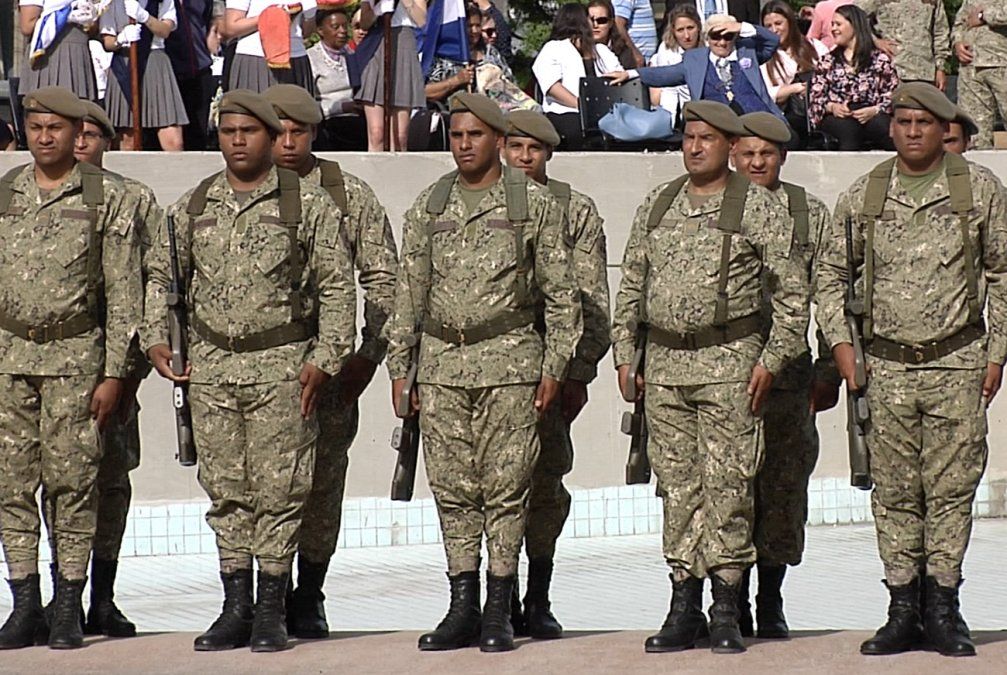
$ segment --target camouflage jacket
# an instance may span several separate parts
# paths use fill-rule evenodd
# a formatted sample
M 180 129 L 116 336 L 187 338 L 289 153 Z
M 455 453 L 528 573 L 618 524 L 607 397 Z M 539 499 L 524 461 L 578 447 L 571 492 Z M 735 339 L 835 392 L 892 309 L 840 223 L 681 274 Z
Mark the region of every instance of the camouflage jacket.
M 610 347 L 609 289 L 607 274 L 607 249 L 603 221 L 593 200 L 586 195 L 572 189 L 568 214 L 569 238 L 573 245 L 572 254 L 574 275 L 580 292 L 583 322 L 583 332 L 568 372 L 568 378 L 589 383 L 597 377 L 597 365 Z
M 153 238 L 157 234 L 151 232 L 159 227 L 163 217 L 163 213 L 151 188 L 145 184 L 129 177 L 119 176 L 129 191 L 137 196 L 137 214 L 135 225 L 141 248 L 142 278 L 145 289 L 149 275 L 147 267 L 147 254 L 152 245 Z M 127 368 L 133 378 L 142 379 L 151 371 L 151 366 L 140 346 L 139 335 L 136 335 L 130 345 L 127 355 Z
M 0 307 L 10 318 L 31 325 L 50 325 L 87 311 L 87 256 L 92 225 L 88 207 L 84 204 L 80 168 L 76 166 L 60 186 L 43 196 L 35 180 L 33 165 L 28 164 L 13 181 L 11 202 L 7 214 L 0 214 Z M 103 204 L 98 206 L 97 229 L 101 242 L 104 325 L 82 334 L 39 345 L 0 329 L 0 373 L 48 376 L 93 374 L 121 378 L 128 374 L 127 351 L 142 317 L 141 250 L 137 229 L 138 195 L 128 190 L 122 179 L 105 171 L 103 178 Z
M 393 318 L 388 325 L 389 349 L 388 368 L 391 379 L 406 377 L 409 365 L 409 337 L 417 328 L 425 304 L 430 318 L 455 328 L 475 327 L 512 311 L 533 309 L 541 297 L 544 303 L 545 339 L 533 325 L 522 326 L 503 335 L 470 345 L 455 345 L 425 334 L 421 340 L 418 382 L 473 388 L 539 381 L 544 376 L 563 380 L 582 331 L 581 310 L 561 208 L 542 186 L 527 182 L 529 220 L 525 223 L 522 243 L 530 269 L 527 276 L 528 298 L 517 298 L 517 262 L 514 230 L 507 217 L 504 183 L 501 179 L 490 190 L 469 217 L 456 181 L 444 212 L 432 219 L 425 209 L 434 185 L 423 191 L 406 214 Z
M 772 326 L 765 341 L 758 333 L 727 344 L 692 350 L 675 350 L 652 343 L 647 348 L 646 381 L 671 386 L 747 381 L 757 361 L 776 375 L 786 363 L 806 351 L 809 288 L 803 256 L 792 252 L 792 229 L 786 208 L 766 189 L 750 184 L 740 233 L 733 236 L 728 282 L 729 320 L 761 312 L 765 279 L 779 279 L 771 285 Z M 723 232 L 716 227 L 724 193 L 711 196 L 698 208 L 691 207 L 687 185 L 683 187 L 658 225 L 648 234 L 646 221 L 664 184 L 651 191 L 636 212 L 622 264 L 622 282 L 616 298 L 612 336 L 616 367 L 631 362 L 636 338 L 628 324 L 643 317 L 654 327 L 689 333 L 714 324 Z
M 856 0 L 856 4 L 866 12 L 876 14 L 877 28 L 883 38 L 894 41 L 897 45 L 894 60 L 894 65 L 901 80 L 922 80 L 933 82 L 936 70 L 944 70 L 946 61 L 950 55 L 950 33 L 949 22 L 942 0 Z
M 191 219 L 186 210 L 193 191 L 189 191 L 167 210 L 175 219 L 180 261 L 190 270 L 188 294 L 190 317 L 197 316 L 213 330 L 230 336 L 246 336 L 291 323 L 288 231 L 280 222 L 278 203 L 279 190 L 276 169 L 240 203 L 222 171 L 207 192 L 207 206 L 202 214 Z M 303 317 L 318 316 L 318 337 L 262 350 L 241 353 L 220 349 L 202 339 L 189 327 L 192 382 L 247 384 L 297 379 L 304 362 L 310 362 L 333 376 L 339 371 L 342 361 L 351 353 L 355 335 L 355 288 L 350 252 L 342 226 L 342 214 L 325 191 L 307 182 L 300 181 L 301 219 L 298 237 L 305 263 L 301 278 Z M 148 253 L 149 280 L 142 343 L 146 352 L 154 344 L 168 344 L 165 295 L 170 278 L 170 260 L 165 226 L 158 229 L 162 239 Z
M 384 358 L 388 345 L 382 333 L 393 306 L 398 255 L 390 224 L 385 211 L 370 187 L 358 178 L 343 171 L 347 202 L 347 211 L 344 215 L 344 225 L 354 266 L 359 273 L 359 281 L 364 293 L 364 325 L 361 329 L 362 341 L 357 353 L 375 363 L 380 363 Z M 303 179 L 317 186 L 321 181 L 321 173 L 318 163 Z
M 956 15 L 952 31 L 952 44 L 963 43 L 972 46 L 974 55 L 972 67 L 1007 67 L 1007 4 L 1001 1 L 979 0 L 964 0 Z M 984 25 L 974 28 L 967 27 L 966 20 L 971 9 L 977 6 L 983 9 Z
M 951 211 L 948 182 L 943 174 L 931 186 L 919 205 L 904 191 L 896 168 L 892 173 L 883 213 L 875 226 L 874 259 L 873 325 L 875 335 L 906 344 L 922 344 L 950 336 L 968 325 L 967 278 L 959 217 Z M 1007 309 L 1007 203 L 1001 182 L 985 167 L 969 162 L 974 205 L 969 221 L 969 234 L 978 280 L 980 306 L 985 305 L 988 295 L 988 345 L 982 339 L 921 367 L 928 368 L 977 368 L 986 366 L 986 360 L 1002 363 L 1007 355 L 1005 313 Z M 854 262 L 857 266 L 861 294 L 863 290 L 864 237 L 868 218 L 862 214 L 867 175 L 858 178 L 839 198 L 829 233 L 823 238 L 822 253 L 815 266 L 817 318 L 831 346 L 850 340 L 843 313 L 847 274 L 844 221 L 848 215 L 854 217 Z M 916 368 L 912 366 L 885 362 L 890 368 Z

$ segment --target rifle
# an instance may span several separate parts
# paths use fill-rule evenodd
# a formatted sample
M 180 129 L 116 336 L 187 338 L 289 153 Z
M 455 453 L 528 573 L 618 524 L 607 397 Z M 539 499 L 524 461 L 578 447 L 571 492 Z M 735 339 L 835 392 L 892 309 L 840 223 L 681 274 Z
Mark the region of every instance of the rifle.
M 856 284 L 856 269 L 853 259 L 853 217 L 847 216 L 845 223 L 845 237 L 847 265 L 847 284 L 844 308 L 844 313 L 854 351 L 855 365 L 854 379 L 858 389 L 852 392 L 847 385 L 847 426 L 851 475 L 851 485 L 862 490 L 871 490 L 873 483 L 870 474 L 868 449 L 866 443 L 866 425 L 870 416 L 869 409 L 865 394 L 867 379 L 861 326 L 864 312 L 864 300 L 857 295 Z
M 415 389 L 418 367 L 418 341 L 415 336 L 410 336 L 412 340 L 411 349 L 411 363 L 404 386 L 396 405 L 396 411 L 403 423 L 392 432 L 391 447 L 398 452 L 391 488 L 391 500 L 396 501 L 409 501 L 413 498 L 420 440 L 419 414 L 412 410 L 412 394 Z
M 647 454 L 648 436 L 644 402 L 642 398 L 637 399 L 636 377 L 643 372 L 647 339 L 646 324 L 630 321 L 629 329 L 636 332 L 636 350 L 627 377 L 625 400 L 634 403 L 634 410 L 624 412 L 621 422 L 621 431 L 631 437 L 631 441 L 628 459 L 626 466 L 626 485 L 649 484 L 651 477 L 651 468 Z
M 177 247 L 174 217 L 169 214 L 166 218 L 171 270 L 171 277 L 166 298 L 168 314 L 169 341 L 172 353 L 171 362 L 172 372 L 177 375 L 184 374 L 187 363 L 187 322 L 186 287 L 182 276 Z M 173 383 L 172 401 L 175 412 L 178 448 L 177 459 L 182 466 L 192 466 L 196 464 L 196 451 L 186 383 Z

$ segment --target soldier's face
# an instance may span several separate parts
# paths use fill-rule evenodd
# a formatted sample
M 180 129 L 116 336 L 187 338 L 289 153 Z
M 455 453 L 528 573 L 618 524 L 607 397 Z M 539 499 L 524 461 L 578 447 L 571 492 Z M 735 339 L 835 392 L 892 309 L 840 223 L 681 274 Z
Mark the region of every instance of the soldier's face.
M 271 152 L 274 136 L 266 126 L 257 118 L 251 115 L 229 113 L 222 116 L 218 131 L 219 145 L 228 169 L 236 174 L 244 176 L 260 173 L 271 165 Z
M 520 169 L 530 178 L 540 183 L 546 183 L 546 165 L 552 154 L 552 149 L 547 145 L 533 138 L 516 136 L 511 136 L 506 139 L 504 146 L 504 157 L 507 164 L 512 167 Z
M 943 140 L 943 144 L 945 151 L 961 155 L 965 153 L 968 148 L 969 138 L 966 134 L 964 127 L 960 124 L 956 122 L 950 122 L 948 131 L 944 135 Z
M 778 145 L 757 137 L 741 137 L 735 143 L 731 154 L 736 168 L 752 182 L 764 187 L 775 189 L 779 181 L 780 170 L 785 160 L 785 154 Z
M 277 136 L 272 148 L 273 162 L 278 166 L 299 172 L 311 159 L 311 148 L 315 133 L 313 125 L 305 124 L 286 119 L 282 121 L 285 132 Z
M 695 176 L 714 175 L 721 172 L 726 168 L 732 144 L 732 139 L 719 130 L 705 122 L 699 121 L 691 121 L 686 124 L 684 132 L 682 150 L 686 169 L 689 174 Z
M 894 113 L 890 127 L 890 134 L 900 158 L 911 163 L 926 163 L 934 160 L 942 155 L 944 136 L 948 130 L 948 124 L 943 122 L 927 111 L 899 108 Z
M 28 146 L 36 164 L 43 166 L 54 166 L 71 161 L 74 151 L 74 143 L 82 127 L 80 121 L 71 120 L 55 114 L 31 112 L 27 115 L 26 124 L 26 134 Z
M 98 167 L 102 167 L 103 155 L 108 148 L 109 140 L 104 136 L 100 127 L 90 122 L 85 121 L 82 128 L 75 141 L 74 148 L 74 156 L 78 161 L 88 163 Z
M 451 115 L 450 138 L 450 147 L 455 162 L 462 175 L 472 176 L 486 172 L 495 164 L 499 164 L 499 158 L 503 145 L 503 136 L 470 112 L 457 112 Z

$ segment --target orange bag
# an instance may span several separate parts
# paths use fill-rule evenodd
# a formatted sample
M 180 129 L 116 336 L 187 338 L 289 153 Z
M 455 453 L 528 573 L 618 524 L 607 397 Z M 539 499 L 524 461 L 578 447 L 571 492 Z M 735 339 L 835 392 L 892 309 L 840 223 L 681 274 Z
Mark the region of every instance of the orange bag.
M 258 17 L 258 33 L 268 67 L 275 69 L 290 69 L 291 46 L 290 44 L 291 14 L 284 6 L 274 5 L 263 10 Z

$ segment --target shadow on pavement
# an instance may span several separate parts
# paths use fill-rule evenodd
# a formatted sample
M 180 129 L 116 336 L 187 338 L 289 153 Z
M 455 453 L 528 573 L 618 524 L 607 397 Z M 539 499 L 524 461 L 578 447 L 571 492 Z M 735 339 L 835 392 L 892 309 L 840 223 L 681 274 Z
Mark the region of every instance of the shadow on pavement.
M 977 632 L 973 634 L 973 638 L 974 642 L 977 646 L 993 644 L 1003 642 L 1007 642 L 1007 630 L 1001 630 L 999 631 L 987 631 Z

